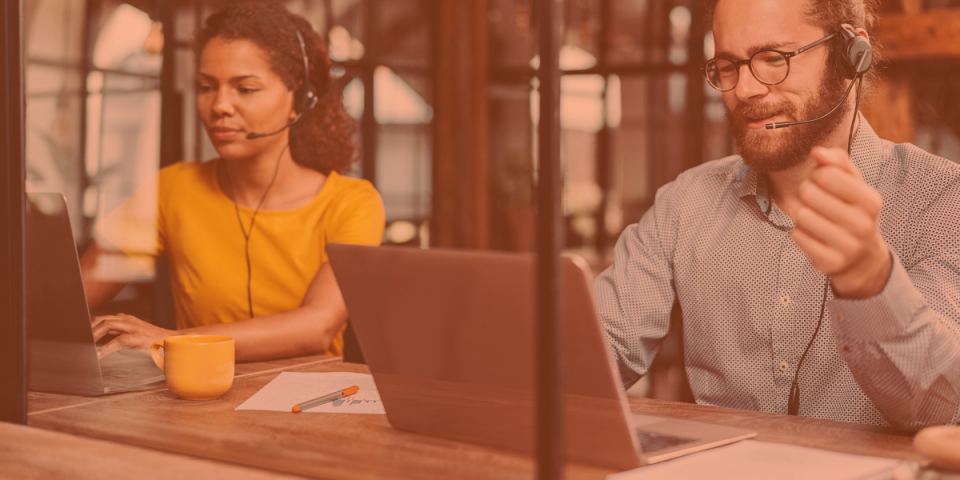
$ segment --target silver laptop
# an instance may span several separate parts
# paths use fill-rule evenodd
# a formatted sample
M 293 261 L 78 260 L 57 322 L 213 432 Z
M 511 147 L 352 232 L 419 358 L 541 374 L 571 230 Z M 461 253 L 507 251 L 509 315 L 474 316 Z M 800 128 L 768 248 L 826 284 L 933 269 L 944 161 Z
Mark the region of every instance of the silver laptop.
M 364 356 L 374 378 L 390 423 L 397 429 L 529 453 L 534 450 L 534 290 L 535 256 L 529 255 L 361 246 L 330 244 L 327 249 Z M 569 259 L 563 259 L 565 316 L 565 392 L 568 459 L 623 470 L 658 462 L 755 436 L 750 430 L 631 413 L 625 394 L 605 345 L 584 272 Z
M 164 379 L 162 373 L 148 356 L 135 351 L 121 351 L 98 360 L 92 329 L 91 317 L 86 300 L 76 248 L 64 197 L 57 193 L 31 193 L 27 193 L 26 239 L 28 362 L 28 390 L 89 396 L 136 390 L 156 385 Z

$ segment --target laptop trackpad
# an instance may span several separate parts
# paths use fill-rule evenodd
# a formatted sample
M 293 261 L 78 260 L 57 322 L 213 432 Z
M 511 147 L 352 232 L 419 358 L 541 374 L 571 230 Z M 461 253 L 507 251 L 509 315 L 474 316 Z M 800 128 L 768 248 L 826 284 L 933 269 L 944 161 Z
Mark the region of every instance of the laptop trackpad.
M 164 379 L 162 371 L 156 366 L 151 358 L 145 354 L 135 350 L 124 350 L 110 355 L 100 360 L 100 365 L 103 381 L 109 392 L 115 392 L 134 388 L 161 381 Z

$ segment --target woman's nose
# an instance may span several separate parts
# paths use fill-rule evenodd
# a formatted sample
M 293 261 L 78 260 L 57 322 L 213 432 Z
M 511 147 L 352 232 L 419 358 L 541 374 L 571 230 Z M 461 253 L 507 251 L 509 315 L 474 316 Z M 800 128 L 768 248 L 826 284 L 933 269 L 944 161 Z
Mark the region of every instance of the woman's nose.
M 218 116 L 232 116 L 235 111 L 232 100 L 232 96 L 228 89 L 222 88 L 217 91 L 212 107 L 213 113 Z

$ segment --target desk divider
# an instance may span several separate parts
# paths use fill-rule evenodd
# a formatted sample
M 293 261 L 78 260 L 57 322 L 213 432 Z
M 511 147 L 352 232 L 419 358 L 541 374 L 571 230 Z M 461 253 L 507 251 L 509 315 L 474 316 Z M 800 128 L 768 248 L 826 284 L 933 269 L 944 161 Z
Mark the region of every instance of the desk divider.
M 25 205 L 24 124 L 22 15 L 21 0 L 0 0 L 0 94 L 0 180 L 0 421 L 26 424 L 27 418 L 25 283 L 24 209 Z
M 540 64 L 538 69 L 540 109 L 538 131 L 539 143 L 537 153 L 537 235 L 538 251 L 536 285 L 537 304 L 536 335 L 536 427 L 537 477 L 542 480 L 563 478 L 565 458 L 564 412 L 562 380 L 563 376 L 562 361 L 563 357 L 560 257 L 563 244 L 561 201 L 562 175 L 560 169 L 560 131 L 559 112 L 560 88 L 559 61 L 560 7 L 557 0 L 537 0 L 537 10 Z

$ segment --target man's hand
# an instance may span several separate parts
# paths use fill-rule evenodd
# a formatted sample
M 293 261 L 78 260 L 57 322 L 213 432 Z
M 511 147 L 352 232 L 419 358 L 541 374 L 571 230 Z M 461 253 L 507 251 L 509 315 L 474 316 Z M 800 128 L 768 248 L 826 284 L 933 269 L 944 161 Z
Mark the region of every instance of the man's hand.
M 892 268 L 892 258 L 888 248 L 879 231 L 878 220 L 883 200 L 877 191 L 865 183 L 846 151 L 837 148 L 831 149 L 816 147 L 811 154 L 819 164 L 810 177 L 799 186 L 799 197 L 802 205 L 794 215 L 795 226 L 790 236 L 808 256 L 815 267 L 830 277 L 835 293 L 838 297 L 859 299 L 872 297 L 880 293 L 888 281 Z
M 178 334 L 178 332 L 161 328 L 132 316 L 120 313 L 122 314 L 95 317 L 92 322 L 95 342 L 109 334 L 117 336 L 98 349 L 98 358 L 102 358 L 123 348 L 137 349 L 149 353 L 150 348 L 153 343 Z

